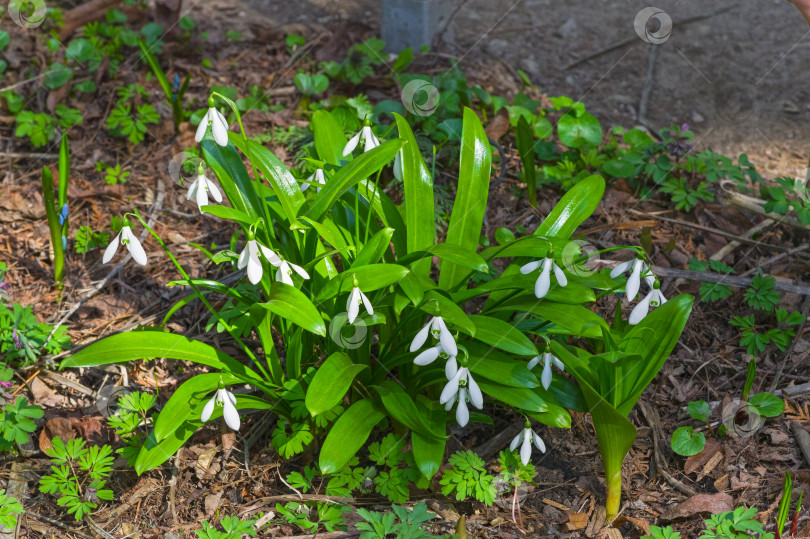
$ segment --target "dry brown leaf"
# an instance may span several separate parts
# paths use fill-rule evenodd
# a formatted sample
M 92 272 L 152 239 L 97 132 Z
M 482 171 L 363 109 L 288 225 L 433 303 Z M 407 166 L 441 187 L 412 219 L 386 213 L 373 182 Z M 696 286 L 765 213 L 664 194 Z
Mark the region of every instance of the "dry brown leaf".
M 584 529 L 587 525 L 588 521 L 588 517 L 587 513 L 568 512 L 567 514 L 569 521 L 564 526 L 564 530 L 568 532 L 576 530 Z
M 499 112 L 489 123 L 485 129 L 487 136 L 497 141 L 509 131 L 511 127 L 508 114 L 505 108 L 501 108 Z
M 721 448 L 720 442 L 714 438 L 710 438 L 706 440 L 706 444 L 703 450 L 698 454 L 688 457 L 684 465 L 684 472 L 688 474 L 694 473 L 702 468 L 713 458 L 715 454 L 719 452 Z
M 701 493 L 695 495 L 673 508 L 663 513 L 660 518 L 665 521 L 691 516 L 700 513 L 710 513 L 714 514 L 734 510 L 733 498 L 726 493 L 708 494 Z

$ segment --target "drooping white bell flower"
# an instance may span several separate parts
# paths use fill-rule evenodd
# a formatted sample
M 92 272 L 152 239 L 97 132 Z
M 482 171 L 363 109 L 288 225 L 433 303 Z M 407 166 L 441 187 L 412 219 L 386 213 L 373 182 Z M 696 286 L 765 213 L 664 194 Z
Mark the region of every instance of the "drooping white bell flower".
M 541 377 L 541 383 L 544 389 L 548 389 L 552 380 L 552 372 L 551 368 L 552 364 L 562 371 L 564 371 L 564 365 L 557 357 L 552 354 L 548 348 L 543 354 L 532 359 L 526 366 L 529 370 L 533 369 L 536 365 L 542 361 L 544 365 Z
M 446 325 L 441 316 L 433 316 L 429 321 L 415 336 L 410 346 L 410 351 L 414 352 L 421 348 L 425 343 L 429 334 L 441 343 L 441 347 L 448 355 L 455 356 L 459 354 L 455 340 Z
M 247 266 L 247 275 L 250 282 L 255 285 L 261 280 L 263 273 L 263 268 L 259 256 L 260 252 L 273 266 L 280 266 L 281 260 L 275 252 L 259 243 L 255 239 L 249 238 L 245 247 L 238 257 L 237 264 L 238 269 L 243 269 Z
M 479 409 L 483 409 L 483 397 L 482 392 L 473 378 L 467 367 L 461 366 L 455 373 L 445 386 L 440 397 L 440 403 L 445 405 L 446 410 L 450 410 L 454 403 L 458 403 L 456 414 L 457 423 L 461 426 L 466 426 L 469 420 L 469 411 L 466 402 L 468 397 L 473 406 Z
M 367 152 L 374 148 L 378 147 L 381 144 L 372 131 L 370 120 L 366 119 L 364 125 L 358 133 L 348 141 L 344 148 L 342 155 L 345 157 L 351 154 L 362 140 L 364 144 L 363 152 Z
M 224 115 L 215 108 L 215 103 L 212 96 L 208 102 L 209 108 L 203 117 L 196 131 L 195 137 L 195 141 L 199 143 L 203 139 L 208 127 L 210 126 L 214 139 L 219 146 L 227 146 L 228 142 L 228 124 Z
M 647 315 L 651 306 L 656 307 L 663 304 L 667 301 L 660 290 L 660 284 L 654 277 L 646 276 L 645 281 L 651 289 L 648 293 L 635 307 L 630 314 L 628 322 L 631 325 L 636 325 Z
M 201 416 L 202 422 L 207 422 L 213 413 L 216 406 L 219 405 L 223 406 L 223 416 L 227 425 L 233 430 L 238 431 L 241 423 L 238 412 L 235 407 L 236 403 L 236 398 L 232 393 L 223 387 L 220 387 L 206 405 L 203 409 Z
M 528 274 L 542 266 L 541 272 L 535 284 L 535 294 L 538 299 L 543 298 L 547 293 L 550 287 L 550 275 L 552 268 L 559 285 L 563 287 L 567 286 L 567 279 L 561 268 L 556 264 L 551 256 L 541 260 L 528 263 L 520 268 L 521 274 Z
M 105 251 L 102 260 L 103 264 L 107 264 L 117 252 L 119 244 L 124 244 L 135 262 L 141 265 L 147 265 L 147 256 L 138 238 L 132 233 L 129 220 L 125 219 L 122 227 L 119 233 L 108 246 Z
M 347 301 L 346 307 L 348 315 L 348 321 L 352 325 L 359 314 L 360 304 L 364 305 L 366 312 L 370 315 L 374 314 L 373 306 L 367 297 L 360 289 L 357 280 L 355 278 L 353 287 Z
M 626 288 L 626 293 L 628 300 L 633 301 L 638 293 L 640 285 L 640 281 L 642 274 L 646 273 L 649 267 L 640 257 L 636 259 L 624 262 L 617 265 L 610 273 L 611 278 L 615 278 L 631 269 L 631 274 L 627 281 Z
M 448 381 L 454 377 L 458 371 L 458 365 L 457 361 L 456 356 L 450 356 L 447 361 L 445 367 L 445 374 Z
M 520 455 L 521 461 L 524 466 L 530 462 L 532 448 L 531 447 L 532 443 L 543 453 L 545 453 L 546 449 L 544 442 L 532 429 L 530 422 L 526 420 L 525 427 L 513 440 L 510 445 L 510 450 L 514 451 L 520 443 L 521 444 Z
M 301 185 L 300 188 L 302 192 L 306 191 L 310 186 L 311 184 L 315 183 L 320 184 L 316 188 L 316 192 L 320 192 L 321 188 L 320 185 L 325 185 L 326 183 L 323 169 L 319 168 L 305 180 L 307 181 Z
M 196 196 L 196 201 L 200 210 L 204 206 L 209 204 L 208 195 L 209 190 L 216 203 L 221 203 L 223 199 L 218 187 L 204 174 L 204 168 L 201 163 L 198 169 L 198 178 L 192 182 L 188 190 L 187 197 L 187 201 Z
M 306 280 L 310 279 L 309 274 L 301 267 L 286 260 L 279 260 L 277 264 L 271 261 L 272 264 L 278 267 L 275 277 L 277 282 L 279 281 L 291 286 L 295 286 L 292 278 L 292 273 L 294 271 Z

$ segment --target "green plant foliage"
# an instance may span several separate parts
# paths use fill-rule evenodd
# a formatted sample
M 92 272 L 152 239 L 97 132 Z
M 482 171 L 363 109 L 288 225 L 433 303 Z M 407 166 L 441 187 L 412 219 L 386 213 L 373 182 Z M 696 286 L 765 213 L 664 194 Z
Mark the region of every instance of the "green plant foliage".
M 55 329 L 49 324 L 38 322 L 34 315 L 31 307 L 24 307 L 15 302 L 12 307 L 0 304 L 0 350 L 5 356 L 6 361 L 13 365 L 26 366 L 36 362 L 41 354 L 57 354 L 71 347 L 71 342 L 66 327 L 62 325 Z
M 28 442 L 31 434 L 36 430 L 36 423 L 32 420 L 42 418 L 44 413 L 40 406 L 29 404 L 26 397 L 19 397 L 12 403 L 7 403 L 0 413 L 0 428 L 2 432 L 2 438 L 0 441 L 0 452 L 7 453 L 11 451 L 15 445 L 21 446 Z M 3 372 L 4 375 L 9 373 Z
M 83 254 L 96 248 L 108 245 L 110 240 L 109 236 L 105 231 L 97 232 L 93 231 L 90 226 L 80 226 L 75 235 L 75 249 L 78 254 Z
M 202 520 L 202 530 L 195 530 L 198 539 L 240 539 L 247 535 L 253 537 L 257 535 L 256 529 L 254 528 L 255 520 L 247 520 L 243 521 L 234 516 L 225 516 L 219 521 L 224 531 L 219 531 L 206 520 Z
M 363 521 L 356 524 L 356 529 L 361 530 L 360 539 L 384 539 L 392 534 L 401 539 L 423 539 L 437 537 L 426 532 L 424 528 L 425 524 L 437 516 L 432 513 L 428 512 L 425 502 L 419 502 L 411 509 L 396 505 L 392 505 L 392 512 L 382 513 L 374 511 L 369 511 L 363 508 L 358 508 L 357 513 Z
M 693 427 L 689 426 L 686 426 L 676 429 L 671 438 L 671 444 L 673 451 L 682 456 L 692 456 L 702 451 L 705 446 L 706 440 L 704 434 L 700 432 L 694 432 Z
M 494 477 L 486 473 L 483 460 L 470 450 L 456 452 L 449 459 L 450 469 L 445 471 L 440 482 L 442 486 L 442 494 L 447 496 L 455 493 L 456 499 L 461 500 L 471 497 L 487 505 L 492 505 L 496 493 L 493 483 Z

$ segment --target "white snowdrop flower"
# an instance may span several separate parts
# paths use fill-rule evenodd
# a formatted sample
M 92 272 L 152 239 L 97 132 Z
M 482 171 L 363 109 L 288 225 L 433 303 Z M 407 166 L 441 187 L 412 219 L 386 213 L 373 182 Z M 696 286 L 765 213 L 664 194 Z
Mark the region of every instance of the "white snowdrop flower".
M 544 389 L 548 389 L 552 380 L 552 372 L 551 368 L 552 364 L 562 371 L 564 371 L 564 366 L 562 362 L 547 349 L 543 354 L 532 359 L 527 365 L 528 370 L 533 369 L 536 365 L 542 361 L 544 365 L 541 377 L 541 383 Z
M 188 190 L 187 197 L 187 201 L 196 196 L 196 201 L 201 212 L 201 207 L 209 204 L 208 197 L 209 190 L 211 195 L 217 203 L 221 203 L 223 199 L 218 187 L 204 174 L 204 169 L 201 163 L 198 172 L 198 178 L 192 182 Z
M 135 262 L 141 265 L 147 265 L 147 256 L 138 238 L 132 233 L 129 221 L 125 219 L 122 227 L 119 233 L 108 246 L 105 251 L 102 260 L 103 264 L 107 264 L 117 252 L 119 244 L 124 244 Z
M 535 284 L 535 294 L 538 299 L 543 298 L 547 293 L 550 287 L 550 275 L 552 268 L 559 285 L 563 287 L 567 286 L 567 279 L 561 268 L 556 264 L 551 256 L 549 256 L 541 260 L 528 263 L 520 268 L 521 274 L 529 274 L 542 266 L 541 272 Z
M 374 314 L 373 306 L 367 297 L 360 289 L 356 278 L 355 277 L 353 287 L 349 296 L 346 307 L 348 315 L 348 320 L 350 324 L 353 324 L 359 313 L 360 303 L 364 305 L 366 312 L 370 315 Z
M 233 393 L 221 386 L 205 406 L 202 412 L 201 417 L 202 422 L 207 422 L 213 413 L 216 406 L 219 405 L 223 406 L 223 416 L 227 425 L 233 430 L 238 431 L 241 423 L 239 415 L 235 407 L 236 403 L 236 399 Z
M 447 361 L 445 367 L 445 374 L 448 381 L 454 377 L 458 371 L 458 365 L 457 361 L 456 356 L 450 356 Z
M 423 366 L 430 364 L 438 358 L 441 354 L 445 353 L 440 343 L 423 351 L 414 358 L 414 364 L 418 365 Z
M 279 260 L 277 264 L 271 260 L 271 264 L 278 267 L 277 271 L 275 276 L 276 280 L 294 287 L 294 283 L 292 279 L 292 275 L 293 271 L 301 276 L 303 279 L 308 280 L 310 277 L 308 273 L 301 267 L 286 260 Z
M 263 269 L 259 256 L 260 252 L 273 266 L 279 266 L 282 260 L 270 249 L 260 244 L 254 239 L 249 238 L 245 247 L 238 257 L 237 264 L 238 269 L 243 269 L 247 266 L 247 275 L 250 282 L 255 285 L 262 279 Z
M 323 169 L 318 169 L 314 170 L 316 171 L 306 179 L 306 183 L 302 184 L 300 188 L 302 192 L 306 191 L 310 186 L 311 184 L 315 183 L 320 184 L 316 188 L 316 192 L 320 192 L 321 188 L 320 185 L 325 185 L 326 183 Z
M 650 268 L 640 257 L 636 259 L 624 262 L 617 265 L 610 273 L 611 278 L 615 278 L 631 269 L 631 274 L 627 281 L 626 288 L 626 293 L 628 300 L 633 301 L 639 290 L 641 276 Z
M 433 336 L 441 344 L 441 348 L 449 355 L 456 356 L 458 353 L 456 342 L 441 316 L 434 316 L 415 336 L 410 346 L 410 351 L 414 352 L 421 348 L 425 343 L 429 334 Z
M 459 425 L 463 427 L 469 422 L 469 411 L 466 403 L 468 396 L 471 403 L 478 409 L 482 409 L 483 405 L 483 397 L 482 392 L 473 378 L 467 367 L 462 366 L 455 373 L 445 386 L 440 397 L 440 403 L 445 405 L 446 410 L 450 410 L 454 403 L 458 403 L 457 407 L 456 418 Z
M 368 120 L 366 120 L 361 130 L 353 137 L 348 141 L 344 148 L 342 155 L 345 157 L 351 154 L 362 140 L 364 144 L 364 152 L 367 152 L 374 148 L 378 147 L 381 144 L 372 131 L 371 124 Z
M 539 435 L 532 430 L 531 424 L 526 420 L 525 427 L 513 440 L 510 445 L 510 450 L 514 451 L 520 443 L 521 447 L 520 452 L 521 461 L 524 466 L 528 464 L 530 460 L 532 448 L 531 447 L 532 443 L 543 453 L 545 453 L 546 449 L 544 442 Z
M 636 325 L 647 315 L 651 306 L 656 307 L 663 304 L 667 301 L 660 290 L 660 283 L 653 277 L 648 276 L 644 278 L 650 289 L 647 295 L 635 306 L 630 315 L 628 321 L 630 325 Z
M 199 143 L 203 139 L 208 127 L 210 126 L 214 139 L 219 146 L 227 146 L 228 142 L 228 124 L 224 115 L 215 108 L 213 98 L 208 99 L 209 108 L 200 122 L 195 135 L 195 141 Z

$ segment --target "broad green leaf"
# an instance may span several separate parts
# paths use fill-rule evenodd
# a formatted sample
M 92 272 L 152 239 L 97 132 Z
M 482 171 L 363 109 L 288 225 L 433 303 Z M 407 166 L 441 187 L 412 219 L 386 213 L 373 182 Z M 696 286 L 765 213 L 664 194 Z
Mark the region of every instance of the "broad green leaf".
M 206 205 L 201 208 L 202 213 L 208 213 L 217 217 L 241 223 L 249 227 L 253 224 L 254 220 L 247 214 L 237 209 L 221 205 Z
M 326 327 L 318 310 L 301 290 L 281 282 L 273 282 L 267 301 L 257 305 L 311 332 L 322 336 L 326 336 Z
M 577 117 L 569 111 L 564 114 L 558 121 L 558 134 L 561 142 L 571 148 L 580 148 L 586 144 L 596 148 L 601 142 L 603 132 L 598 120 L 594 116 L 589 113 L 585 113 Z
M 493 347 L 515 354 L 526 356 L 537 356 L 538 352 L 535 345 L 519 330 L 507 322 L 494 318 L 482 315 L 470 315 L 469 318 L 476 325 L 475 338 Z
M 547 300 L 524 296 L 508 300 L 492 309 L 492 311 L 521 311 L 533 314 L 556 324 L 548 328 L 548 333 L 558 333 L 593 338 L 601 338 L 600 324 L 604 322 L 599 316 L 583 306 L 575 305 L 558 304 Z
M 330 209 L 341 196 L 357 183 L 375 173 L 392 160 L 403 144 L 401 140 L 396 139 L 384 143 L 378 147 L 366 152 L 341 168 L 320 191 L 317 195 L 312 205 L 304 214 L 312 219 L 319 220 Z
M 434 202 L 433 182 L 426 164 L 420 152 L 412 131 L 407 121 L 398 114 L 394 114 L 399 136 L 405 143 L 401 151 L 401 157 L 405 206 L 405 216 L 407 228 L 407 249 L 409 253 L 425 249 L 435 243 Z M 419 275 L 425 277 L 429 276 L 431 265 L 429 261 L 420 261 L 412 264 L 412 270 Z
M 470 342 L 464 344 L 470 356 L 468 360 L 468 367 L 477 380 L 479 376 L 500 384 L 513 387 L 536 388 L 540 385 L 536 376 L 526 368 L 527 362 L 513 358 L 479 343 Z
M 424 436 L 442 439 L 446 438 L 445 432 L 438 429 L 438 425 L 433 422 L 427 423 L 425 419 L 410 396 L 398 383 L 389 380 L 373 387 L 378 393 L 384 406 L 391 417 L 412 431 L 418 432 Z
M 459 182 L 446 237 L 446 243 L 457 245 L 470 251 L 477 251 L 486 207 L 489 188 L 491 167 L 491 149 L 485 132 L 477 115 L 470 108 L 464 108 L 459 171 Z M 468 272 L 464 267 L 445 263 L 442 267 L 439 280 L 441 289 L 448 290 L 460 284 Z
M 357 279 L 360 289 L 365 293 L 383 288 L 396 283 L 409 273 L 408 269 L 397 264 L 371 264 L 366 266 L 353 267 L 343 272 L 336 278 L 329 281 L 323 286 L 319 295 L 320 300 L 329 299 L 342 292 L 349 292 L 353 287 L 352 275 Z
M 351 156 L 343 157 L 342 153 L 347 141 L 344 133 L 340 126 L 329 111 L 323 110 L 316 110 L 312 116 L 311 125 L 313 129 L 316 149 L 319 158 L 325 162 L 336 166 L 340 166 L 342 160 L 350 160 Z
M 337 420 L 326 437 L 319 456 L 319 466 L 322 474 L 334 473 L 343 468 L 365 443 L 372 429 L 385 415 L 373 402 L 367 399 L 363 399 L 356 402 L 345 411 Z
M 206 279 L 191 279 L 190 283 L 199 288 L 209 290 L 223 294 L 242 303 L 250 303 L 253 301 L 250 298 L 246 297 L 240 292 L 217 281 Z M 184 279 L 168 282 L 165 286 L 189 286 L 189 281 Z M 194 294 L 192 298 L 197 297 Z
M 368 178 L 361 180 L 357 186 L 359 194 L 371 202 L 371 207 L 382 222 L 384 226 L 395 229 L 395 232 L 392 238 L 392 242 L 397 253 L 404 253 L 407 251 L 406 242 L 405 225 L 398 209 L 382 189 L 378 188 L 374 181 Z
M 468 250 L 453 244 L 441 243 L 429 247 L 423 250 L 417 251 L 412 251 L 407 255 L 398 259 L 401 264 L 410 264 L 412 268 L 417 265 L 419 260 L 423 259 L 430 256 L 435 256 L 448 263 L 451 263 L 473 271 L 488 272 L 489 270 L 487 263 L 482 257 L 473 251 Z
M 252 221 L 264 216 L 263 206 L 252 180 L 248 174 L 242 159 L 232 144 L 222 148 L 212 139 L 204 139 L 201 143 L 204 158 L 206 162 L 213 170 L 219 180 L 224 192 L 232 206 L 236 209 L 250 216 Z M 235 138 L 241 135 L 230 133 Z
M 570 237 L 583 221 L 592 215 L 602 197 L 605 187 L 605 181 L 601 176 L 591 175 L 575 184 L 561 199 L 533 234 L 537 236 L 564 238 Z
M 526 412 L 529 416 L 544 424 L 557 428 L 571 428 L 571 417 L 568 411 L 563 407 L 553 403 L 546 401 L 547 412 Z
M 133 331 L 109 336 L 93 343 L 63 361 L 60 368 L 98 366 L 144 359 L 161 358 L 190 361 L 230 373 L 242 380 L 260 387 L 267 387 L 266 383 L 256 372 L 237 361 L 230 356 L 205 343 L 167 332 L 151 331 Z
M 421 472 L 425 477 L 430 478 L 437 473 L 444 459 L 446 440 L 430 436 L 425 436 L 415 431 L 411 431 L 412 448 L 414 459 Z M 447 414 L 443 407 L 421 395 L 417 395 L 417 409 L 424 423 L 431 432 L 447 432 L 445 423 Z
M 782 414 L 785 409 L 785 402 L 778 397 L 770 393 L 765 392 L 752 395 L 748 402 L 749 408 L 763 417 L 776 417 Z
M 482 379 L 475 379 L 482 392 L 508 405 L 530 412 L 544 412 L 548 411 L 548 407 L 544 400 L 534 390 L 527 388 L 523 388 L 511 387 L 499 384 Z
M 327 358 L 317 370 L 307 390 L 305 404 L 311 415 L 315 416 L 326 411 L 330 410 L 340 402 L 350 387 L 356 375 L 368 366 L 354 364 L 348 356 L 342 352 L 335 352 Z
M 378 232 L 364 245 L 362 250 L 360 251 L 351 266 L 361 266 L 378 263 L 390 245 L 391 239 L 394 233 L 394 229 L 390 228 L 384 228 Z
M 692 426 L 684 426 L 675 430 L 671 438 L 671 446 L 674 452 L 683 456 L 692 456 L 701 452 L 705 446 L 706 440 L 704 434 L 700 432 L 694 432 Z
M 527 186 L 530 206 L 537 207 L 536 186 L 535 152 L 534 147 L 534 137 L 531 129 L 525 117 L 521 116 L 518 121 L 516 132 L 516 144 L 523 167 L 524 176 Z
M 688 403 L 687 409 L 691 417 L 697 420 L 704 422 L 708 420 L 711 415 L 709 405 L 706 401 L 700 400 L 698 401 L 693 401 Z
M 475 297 L 494 291 L 518 289 L 533 295 L 535 283 L 537 279 L 537 272 L 530 274 L 519 274 L 508 275 L 480 284 L 476 288 L 459 291 L 453 294 L 453 298 L 459 303 L 463 303 Z M 596 298 L 592 289 L 569 281 L 567 286 L 563 287 L 553 281 L 546 295 L 543 299 L 550 302 L 569 304 L 581 304 L 594 302 Z

